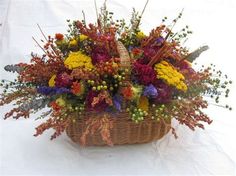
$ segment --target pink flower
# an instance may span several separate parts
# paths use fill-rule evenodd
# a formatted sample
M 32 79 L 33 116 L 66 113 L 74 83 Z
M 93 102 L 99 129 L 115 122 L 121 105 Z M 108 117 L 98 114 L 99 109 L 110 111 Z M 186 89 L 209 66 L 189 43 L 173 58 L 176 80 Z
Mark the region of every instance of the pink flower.
M 108 52 L 105 48 L 106 47 L 96 47 L 92 50 L 91 59 L 92 57 L 92 62 L 94 65 L 101 62 L 105 62 L 109 60 L 111 58 Z

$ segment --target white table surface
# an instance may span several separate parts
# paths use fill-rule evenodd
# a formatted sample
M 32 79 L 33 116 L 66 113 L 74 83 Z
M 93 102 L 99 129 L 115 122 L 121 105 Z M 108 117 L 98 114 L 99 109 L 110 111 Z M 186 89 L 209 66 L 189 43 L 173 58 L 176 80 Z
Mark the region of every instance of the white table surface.
M 12 106 L 0 107 L 0 175 L 126 175 L 235 175 L 235 166 L 236 162 L 235 151 L 236 119 L 235 112 L 214 106 L 210 106 L 206 112 L 215 120 L 211 126 L 206 125 L 206 130 L 197 130 L 193 133 L 185 127 L 175 124 L 179 137 L 176 141 L 170 133 L 158 142 L 139 145 L 130 145 L 110 147 L 95 147 L 83 148 L 73 143 L 65 134 L 53 141 L 48 140 L 52 130 L 37 138 L 33 137 L 34 129 L 41 122 L 33 120 L 38 116 L 34 115 L 29 119 L 21 119 L 17 121 L 12 119 L 3 120 L 4 115 Z M 184 8 L 183 18 L 176 27 L 176 31 L 187 24 L 195 32 L 186 45 L 194 49 L 203 44 L 208 44 L 211 48 L 199 58 L 198 62 L 206 64 L 214 62 L 223 71 L 229 75 L 235 83 L 236 54 L 235 56 L 236 27 L 235 23 L 236 7 L 235 0 L 157 0 L 150 0 L 149 4 L 143 17 L 142 28 L 146 33 L 159 24 L 163 17 L 167 16 L 172 20 Z M 85 12 L 87 21 L 94 22 L 96 18 L 93 0 L 0 0 L 0 79 L 13 79 L 16 75 L 4 72 L 3 65 L 29 61 L 31 51 L 41 53 L 31 38 L 33 36 L 38 39 L 42 38 L 36 24 L 40 24 L 46 34 L 62 33 L 66 31 L 66 19 L 82 19 L 82 8 Z M 108 0 L 108 8 L 115 13 L 115 17 L 129 19 L 133 6 L 140 12 L 146 1 L 140 0 Z M 229 99 L 223 103 L 228 103 L 235 109 L 234 103 L 236 96 L 234 83 Z M 98 0 L 96 4 L 101 5 L 102 1 Z

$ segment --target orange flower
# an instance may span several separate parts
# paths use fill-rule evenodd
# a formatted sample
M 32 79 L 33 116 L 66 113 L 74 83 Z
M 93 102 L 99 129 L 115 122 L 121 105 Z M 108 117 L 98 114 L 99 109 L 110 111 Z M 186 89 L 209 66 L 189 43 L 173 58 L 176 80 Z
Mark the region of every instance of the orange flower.
M 55 33 L 55 38 L 58 40 L 63 40 L 64 39 L 64 35 L 59 33 L 57 33 L 56 35 Z
M 131 100 L 133 97 L 133 90 L 131 86 L 127 87 L 125 87 L 121 89 L 121 93 L 123 94 L 124 98 L 129 99 L 127 100 Z
M 72 93 L 76 95 L 80 95 L 84 93 L 84 87 L 83 83 L 77 82 L 73 82 L 71 87 L 72 89 Z
M 132 49 L 133 56 L 134 55 L 136 56 L 142 54 L 143 51 L 142 50 L 138 48 L 136 48 Z

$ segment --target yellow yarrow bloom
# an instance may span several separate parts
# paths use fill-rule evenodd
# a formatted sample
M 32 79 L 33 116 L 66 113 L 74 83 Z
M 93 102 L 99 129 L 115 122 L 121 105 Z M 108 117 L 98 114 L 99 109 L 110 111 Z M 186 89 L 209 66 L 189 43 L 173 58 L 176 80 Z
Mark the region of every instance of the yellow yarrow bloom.
M 85 35 L 81 34 L 80 36 L 79 34 L 79 40 L 82 41 L 86 40 L 88 37 L 89 36 Z
M 83 67 L 87 69 L 92 69 L 94 67 L 91 60 L 91 57 L 88 56 L 84 54 L 80 51 L 76 52 L 71 52 L 67 58 L 65 59 L 64 64 L 68 69 L 74 69 L 79 67 Z
M 154 68 L 157 74 L 157 78 L 162 79 L 168 84 L 175 87 L 179 90 L 185 91 L 187 90 L 187 86 L 184 82 L 185 79 L 183 75 L 177 71 L 174 67 L 167 62 L 166 61 L 162 61 L 154 66 L 156 67 Z
M 77 40 L 76 39 L 72 39 L 69 43 L 69 46 L 72 47 L 76 46 L 77 44 Z
M 49 87 L 54 87 L 55 85 L 55 81 L 56 75 L 53 75 L 50 79 L 48 83 Z
M 144 33 L 140 31 L 141 32 L 138 32 L 136 36 L 138 39 L 142 39 L 146 37 Z

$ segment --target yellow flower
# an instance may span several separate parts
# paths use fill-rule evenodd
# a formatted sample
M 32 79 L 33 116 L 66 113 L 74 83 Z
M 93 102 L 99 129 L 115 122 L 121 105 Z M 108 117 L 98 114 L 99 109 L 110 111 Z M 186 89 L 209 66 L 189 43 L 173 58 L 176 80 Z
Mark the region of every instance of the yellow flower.
M 149 102 L 147 97 L 143 96 L 141 96 L 138 103 L 138 108 L 139 108 L 144 111 L 148 112 L 149 106 Z
M 80 36 L 79 34 L 79 40 L 82 41 L 86 40 L 88 37 L 89 36 L 85 35 L 81 34 Z
M 50 79 L 48 83 L 49 87 L 54 87 L 55 85 L 55 81 L 56 75 L 53 75 Z
M 140 96 L 142 92 L 142 87 L 140 86 L 133 86 L 131 87 L 133 94 L 133 99 L 138 99 Z
M 66 46 L 67 44 L 67 42 L 64 38 L 63 40 L 59 40 L 55 41 L 56 45 L 60 47 Z
M 138 39 L 142 39 L 146 37 L 144 33 L 140 31 L 141 32 L 138 32 L 136 36 L 137 36 Z
M 93 67 L 93 65 L 90 57 L 86 55 L 82 54 L 82 52 L 80 51 L 76 52 L 71 52 L 67 58 L 65 59 L 64 63 L 66 67 L 70 69 L 74 69 L 79 67 L 83 67 L 87 69 L 92 69 Z
M 64 107 L 66 104 L 65 100 L 61 97 L 56 99 L 56 103 L 60 106 Z
M 114 62 L 113 61 L 112 66 L 113 68 L 117 68 L 118 66 L 118 64 Z
M 73 39 L 69 42 L 69 46 L 72 47 L 73 47 L 77 45 L 77 41 L 74 39 Z
M 177 71 L 174 67 L 167 62 L 166 61 L 162 61 L 154 66 L 156 67 L 154 68 L 157 74 L 157 78 L 162 79 L 168 84 L 175 87 L 179 90 L 185 91 L 187 90 L 187 86 L 184 82 L 185 79 L 183 75 Z

